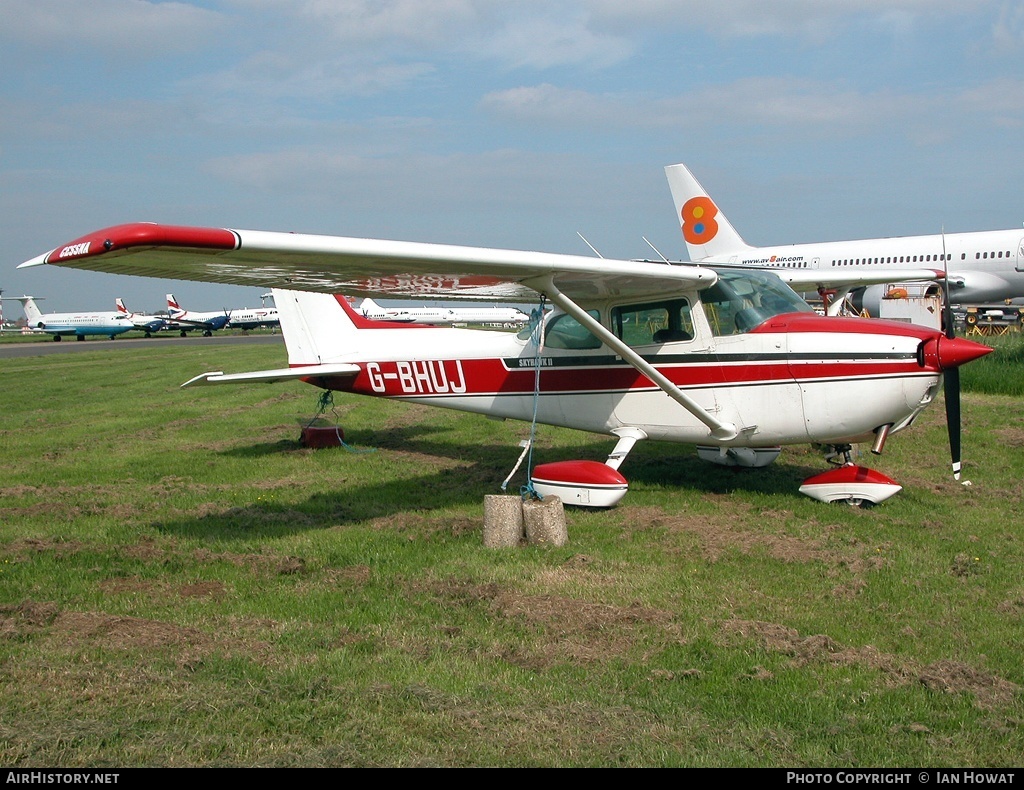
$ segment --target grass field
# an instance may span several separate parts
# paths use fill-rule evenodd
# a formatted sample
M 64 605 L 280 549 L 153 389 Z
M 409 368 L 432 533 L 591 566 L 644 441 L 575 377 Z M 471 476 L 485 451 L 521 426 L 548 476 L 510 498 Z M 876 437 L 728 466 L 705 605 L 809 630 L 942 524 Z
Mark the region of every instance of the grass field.
M 1023 359 L 1019 338 L 1010 338 L 991 355 L 963 369 L 965 487 L 951 479 L 941 401 L 869 463 L 905 485 L 900 495 L 871 510 L 817 503 L 796 492 L 802 479 L 827 467 L 809 447 L 788 448 L 771 468 L 739 472 L 700 463 L 690 447 L 640 443 L 622 469 L 632 486 L 620 507 L 606 511 L 567 510 L 568 546 L 491 549 L 482 546 L 483 501 L 512 470 L 530 426 L 384 401 L 337 395 L 334 406 L 349 448 L 307 450 L 298 443 L 300 424 L 315 414 L 319 390 L 298 383 L 181 390 L 177 385 L 203 370 L 250 370 L 284 365 L 284 347 L 146 343 L 0 361 L 0 764 L 12 767 L 255 766 L 559 766 L 1020 767 L 1024 716 L 1024 549 L 1020 513 L 1024 464 Z M 535 461 L 606 457 L 610 439 L 540 426 Z

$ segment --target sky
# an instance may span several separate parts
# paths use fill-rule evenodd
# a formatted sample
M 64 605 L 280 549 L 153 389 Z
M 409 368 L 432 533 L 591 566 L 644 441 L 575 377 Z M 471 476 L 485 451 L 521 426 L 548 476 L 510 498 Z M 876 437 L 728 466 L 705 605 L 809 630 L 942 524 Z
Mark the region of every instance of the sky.
M 191 311 L 256 307 L 261 293 L 255 289 L 82 272 L 50 266 L 18 271 L 16 265 L 95 229 L 137 221 L 397 239 L 590 255 L 581 235 L 606 258 L 654 257 L 649 243 L 670 259 L 686 257 L 663 167 L 685 162 L 748 243 L 761 245 L 1021 227 L 1024 215 L 1024 1 L 994 0 L 581 0 L 208 0 L 202 3 L 124 0 L 0 0 L 0 232 L 4 239 L 0 284 L 5 294 L 44 297 L 43 311 L 112 310 L 117 296 L 138 312 L 163 309 L 168 291 Z M 7 302 L 6 318 L 18 317 L 19 305 Z

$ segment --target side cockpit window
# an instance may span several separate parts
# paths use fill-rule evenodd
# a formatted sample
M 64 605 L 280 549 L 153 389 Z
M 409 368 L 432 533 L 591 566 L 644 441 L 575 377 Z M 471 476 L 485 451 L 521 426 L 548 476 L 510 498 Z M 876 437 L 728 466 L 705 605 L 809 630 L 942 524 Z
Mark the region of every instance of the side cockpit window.
M 624 342 L 631 347 L 674 342 L 683 342 L 693 340 L 694 334 L 689 301 L 685 299 L 675 299 L 636 305 L 617 307 L 612 310 L 613 331 Z

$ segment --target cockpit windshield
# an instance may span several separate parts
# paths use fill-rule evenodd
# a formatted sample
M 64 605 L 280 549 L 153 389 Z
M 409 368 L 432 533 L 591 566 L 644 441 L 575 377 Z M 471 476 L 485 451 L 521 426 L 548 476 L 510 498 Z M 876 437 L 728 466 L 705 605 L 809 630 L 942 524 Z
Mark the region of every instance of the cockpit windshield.
M 715 336 L 745 333 L 755 328 L 771 317 L 785 313 L 802 312 L 814 312 L 812 308 L 776 275 L 767 271 L 727 269 L 716 269 L 719 275 L 718 283 L 701 292 L 700 296 L 710 325 Z
M 714 268 L 719 277 L 715 285 L 699 291 L 699 299 L 714 336 L 745 334 L 772 317 L 785 313 L 813 312 L 812 308 L 773 272 L 753 269 Z M 697 333 L 690 313 L 699 309 L 690 296 L 673 294 L 659 300 L 611 307 L 606 322 L 616 336 L 631 346 L 672 343 L 692 341 Z M 546 316 L 544 346 L 551 348 L 584 350 L 601 348 L 601 341 L 573 317 L 556 310 Z M 522 342 L 538 340 L 537 325 L 540 311 L 535 311 L 529 324 L 517 334 Z M 601 312 L 592 308 L 588 313 L 596 320 L 601 321 Z

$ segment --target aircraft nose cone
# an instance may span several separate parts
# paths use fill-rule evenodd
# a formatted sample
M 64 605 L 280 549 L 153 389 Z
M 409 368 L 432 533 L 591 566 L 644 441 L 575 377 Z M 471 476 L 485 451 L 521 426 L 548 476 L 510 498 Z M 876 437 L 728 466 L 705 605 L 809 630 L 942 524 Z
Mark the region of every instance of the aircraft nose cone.
M 923 359 L 926 364 L 937 368 L 942 371 L 958 367 L 992 352 L 993 348 L 979 343 L 961 338 L 950 338 L 940 335 L 926 341 L 923 345 Z

